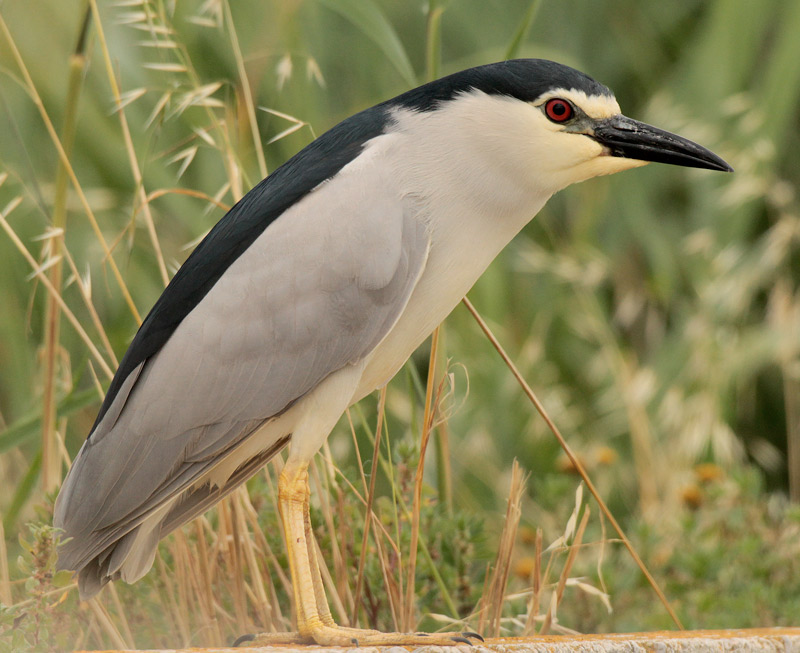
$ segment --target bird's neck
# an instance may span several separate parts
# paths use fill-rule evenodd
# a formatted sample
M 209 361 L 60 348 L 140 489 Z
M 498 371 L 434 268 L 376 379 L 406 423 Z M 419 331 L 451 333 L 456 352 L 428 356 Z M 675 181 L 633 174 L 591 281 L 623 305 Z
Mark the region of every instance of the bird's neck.
M 441 258 L 442 272 L 459 279 L 458 290 L 466 292 L 500 252 L 539 211 L 556 189 L 540 187 L 513 153 L 499 151 L 495 140 L 485 134 L 475 136 L 474 126 L 465 123 L 466 118 L 441 111 L 434 111 L 427 114 L 416 114 L 413 120 L 404 121 L 401 113 L 395 130 L 381 137 L 387 141 L 379 146 L 387 148 L 386 160 L 392 162 L 399 190 L 429 228 L 432 248 L 429 266 Z
M 408 208 L 427 226 L 430 237 L 430 248 L 424 270 L 397 325 L 373 353 L 365 371 L 354 401 L 389 381 L 412 353 L 457 305 L 500 252 L 541 208 L 551 195 L 520 184 L 513 177 L 480 167 L 482 162 L 468 161 L 463 154 L 438 150 L 434 144 L 403 142 L 402 134 L 388 134 L 377 139 L 371 146 L 385 148 L 406 148 L 402 156 L 387 150 L 384 160 L 395 162 L 395 188 Z M 413 152 L 415 146 L 425 152 Z

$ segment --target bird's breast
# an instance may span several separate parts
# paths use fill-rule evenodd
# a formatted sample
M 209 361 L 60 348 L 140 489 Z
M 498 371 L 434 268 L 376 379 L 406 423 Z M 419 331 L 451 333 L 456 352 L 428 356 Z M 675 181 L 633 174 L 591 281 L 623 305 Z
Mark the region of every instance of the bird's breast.
M 371 354 L 353 401 L 357 401 L 388 382 L 399 370 L 415 350 L 457 305 L 500 252 L 540 209 L 548 198 L 533 198 L 512 212 L 494 212 L 476 209 L 473 204 L 451 197 L 426 205 L 426 210 L 420 211 L 419 219 L 427 222 L 431 239 L 429 252 L 425 267 L 404 310 L 394 326 Z

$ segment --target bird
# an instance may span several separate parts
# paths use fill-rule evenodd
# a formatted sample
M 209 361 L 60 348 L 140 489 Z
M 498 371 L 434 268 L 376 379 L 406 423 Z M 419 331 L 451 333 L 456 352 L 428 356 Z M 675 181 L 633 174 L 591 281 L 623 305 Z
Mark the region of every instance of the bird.
M 323 587 L 309 515 L 308 465 L 347 408 L 388 383 L 413 352 L 458 304 L 497 255 L 557 191 L 578 182 L 655 162 L 720 171 L 733 171 L 722 158 L 690 140 L 624 116 L 611 90 L 575 68 L 543 59 L 516 59 L 469 68 L 417 87 L 345 119 L 305 147 L 245 194 L 214 226 L 177 271 L 139 328 L 116 371 L 92 428 L 64 480 L 54 507 L 54 525 L 63 531 L 58 567 L 77 572 L 80 597 L 92 597 L 110 580 L 137 581 L 152 567 L 159 539 L 204 512 L 252 476 L 285 447 L 290 448 L 278 480 L 278 503 L 292 582 L 297 632 L 255 636 L 254 643 L 301 642 L 323 645 L 392 645 L 455 644 L 477 634 L 386 633 L 338 626 L 332 618 Z

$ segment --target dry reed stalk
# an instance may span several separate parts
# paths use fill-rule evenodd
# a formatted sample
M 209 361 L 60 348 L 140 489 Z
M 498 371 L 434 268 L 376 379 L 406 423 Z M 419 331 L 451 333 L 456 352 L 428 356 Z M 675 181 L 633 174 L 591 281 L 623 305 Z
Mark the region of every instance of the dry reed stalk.
M 240 487 L 229 495 L 227 499 L 219 504 L 224 507 L 225 520 L 224 520 L 229 557 L 225 558 L 226 563 L 230 565 L 226 575 L 232 580 L 231 594 L 233 602 L 237 628 L 239 632 L 247 632 L 249 623 L 248 608 L 248 602 L 245 590 L 244 568 L 240 540 L 241 534 L 237 526 L 237 505 L 232 496 L 245 490 Z
M 569 547 L 568 555 L 561 573 L 541 630 L 540 629 L 539 635 L 546 635 L 551 624 L 557 622 L 557 609 L 562 599 L 565 588 L 578 551 L 581 545 L 586 526 L 587 526 L 590 513 L 589 507 L 587 505 L 584 510 L 583 516 L 574 537 L 573 543 Z
M 415 609 L 415 579 L 421 504 L 421 493 L 423 477 L 425 456 L 435 410 L 433 403 L 433 397 L 436 374 L 436 365 L 440 327 L 437 327 L 431 335 L 431 345 L 423 422 L 421 437 L 419 457 L 415 478 L 411 520 L 411 539 L 407 569 L 406 595 L 402 615 L 401 630 L 408 632 L 414 629 L 415 621 L 414 617 Z
M 216 613 L 213 589 L 208 562 L 209 552 L 205 536 L 204 527 L 205 518 L 201 517 L 193 522 L 197 544 L 197 557 L 198 565 L 196 582 L 199 602 L 201 606 L 202 618 L 211 631 L 214 642 L 220 645 L 223 643 L 222 635 Z
M 602 512 L 598 513 L 601 529 L 600 546 L 597 563 L 597 574 L 601 589 L 604 594 L 609 595 L 607 590 L 602 571 L 602 567 L 605 557 L 606 543 L 607 541 L 605 520 Z
M 453 515 L 452 478 L 452 467 L 451 463 L 452 457 L 450 446 L 449 429 L 449 424 L 447 420 L 443 420 L 437 425 L 435 442 L 436 448 L 437 480 L 437 487 L 439 494 L 439 500 L 446 506 L 448 514 Z
M 211 597 L 216 605 L 217 601 L 216 599 L 217 595 L 213 589 L 217 583 L 218 571 L 218 561 L 220 557 L 220 545 L 217 532 L 205 515 L 202 515 L 198 520 L 202 528 L 204 535 L 201 539 L 205 542 L 210 542 L 208 553 L 206 557 L 207 574 L 209 591 Z M 218 511 L 215 507 L 214 512 Z
M 505 595 L 511 568 L 511 560 L 521 515 L 521 504 L 527 483 L 528 476 L 521 468 L 516 458 L 512 466 L 510 487 L 507 502 L 507 507 L 493 571 L 490 577 L 489 584 L 481 600 L 485 608 L 481 609 L 481 622 L 479 630 L 497 638 L 500 634 L 502 611 L 505 600 Z
M 229 33 L 233 56 L 236 63 L 240 86 L 242 90 L 248 125 L 250 129 L 253 144 L 257 157 L 261 178 L 267 177 L 267 168 L 263 149 L 262 140 L 258 131 L 258 124 L 256 119 L 255 106 L 249 81 L 247 75 L 242 54 L 231 13 L 229 2 L 225 1 L 223 7 Z
M 291 586 L 290 581 L 278 561 L 258 523 L 258 517 L 255 509 L 249 501 L 249 496 L 246 505 L 247 513 L 247 518 L 258 548 L 262 553 L 264 568 L 263 577 L 268 584 L 267 588 L 270 595 L 270 601 L 271 621 L 266 625 L 280 631 L 289 629 L 288 620 L 284 618 L 280 603 L 277 597 L 277 591 L 272 580 L 272 576 L 268 571 L 271 567 L 278 578 L 286 594 L 291 595 Z
M 357 437 L 356 429 L 352 419 L 352 415 L 349 408 L 346 412 L 347 417 L 354 448 L 356 464 L 357 464 L 359 472 L 359 476 L 362 482 L 364 495 L 366 496 L 368 492 L 368 483 L 364 469 Z
M 175 590 L 171 574 L 161 556 L 157 554 L 156 559 L 159 575 L 161 579 L 166 599 L 160 603 L 169 607 L 166 613 L 173 623 L 172 632 L 178 632 L 183 642 L 187 645 L 190 640 L 190 630 L 189 625 L 185 623 L 177 601 L 175 597 Z
M 230 209 L 231 205 L 223 202 L 216 197 L 213 197 L 199 190 L 179 188 L 164 188 L 149 192 L 146 202 L 151 203 L 158 198 L 169 195 L 182 195 L 203 200 L 207 203 L 216 207 L 227 213 Z M 207 234 L 207 232 L 197 241 L 184 246 L 184 248 L 192 247 L 200 242 Z
M 523 632 L 523 636 L 530 636 L 535 634 L 535 621 L 538 615 L 541 602 L 541 595 L 543 587 L 542 566 L 542 555 L 543 533 L 541 528 L 537 528 L 536 532 L 534 561 L 534 565 L 531 574 L 531 583 L 532 589 L 525 626 Z
M 266 629 L 273 628 L 276 620 L 275 601 L 275 593 L 267 563 L 269 547 L 258 523 L 256 511 L 247 492 L 239 494 L 241 514 L 243 521 L 241 528 L 248 533 L 247 552 L 248 564 L 251 568 L 251 577 L 256 586 L 256 591 L 262 615 L 262 626 Z
M 238 201 L 243 195 L 242 176 L 242 172 L 238 164 L 238 157 L 231 147 L 223 155 L 223 161 L 229 176 L 230 191 L 233 197 L 234 201 Z M 227 130 L 235 128 L 239 123 L 238 116 L 232 113 L 233 109 L 230 105 L 226 104 L 225 109 L 226 116 L 220 128 L 225 135 L 224 137 L 229 144 L 231 141 L 231 137 Z
M 87 630 L 86 640 L 97 642 L 97 646 L 104 646 L 105 642 L 102 631 L 93 611 L 89 608 L 90 615 L 87 621 L 88 625 Z
M 125 113 L 124 107 L 111 56 L 106 40 L 104 31 L 96 0 L 89 0 L 95 20 L 95 28 L 106 70 L 107 79 L 111 88 L 122 133 L 124 145 L 136 190 L 137 197 L 144 214 L 146 228 L 154 251 L 157 264 L 164 285 L 168 285 L 169 277 L 161 247 L 155 227 L 155 223 L 147 201 L 147 193 Z
M 481 632 L 485 623 L 485 616 L 488 606 L 483 599 L 487 593 L 484 591 L 481 596 L 481 598 L 470 616 L 470 619 L 478 618 L 478 624 L 477 631 Z M 487 564 L 484 573 L 484 577 L 482 585 L 483 589 L 489 587 L 492 570 L 491 565 Z
M 377 423 L 375 433 L 372 462 L 364 521 L 360 555 L 359 556 L 356 588 L 354 594 L 353 622 L 356 622 L 358 609 L 362 587 L 367 548 L 370 531 L 372 511 L 380 450 L 381 437 L 383 429 L 386 397 L 386 386 L 382 386 L 380 393 L 377 414 Z
M 71 467 L 71 458 L 67 450 L 63 434 L 66 434 L 68 418 L 64 417 L 59 422 L 58 427 L 55 433 L 56 436 L 55 443 L 58 450 L 58 454 L 63 465 L 68 469 Z
M 81 628 L 78 632 L 76 641 L 73 642 L 74 650 L 78 651 L 83 650 L 87 647 L 87 642 L 91 641 L 92 631 L 91 627 Z M 79 605 L 78 610 L 80 612 L 84 612 L 88 609 Z M 87 620 L 91 626 L 92 616 Z M 101 640 L 95 640 L 99 642 Z
M 391 561 L 387 556 L 382 539 L 379 535 L 379 520 L 373 512 L 370 517 L 375 524 L 374 528 L 376 532 L 374 536 L 377 556 L 380 563 L 384 586 L 386 592 L 393 623 L 393 629 L 397 632 L 400 628 L 403 590 L 402 592 L 402 558 L 396 553 L 395 558 L 397 565 L 393 565 Z M 396 550 L 395 542 L 390 542 L 393 546 Z
M 330 544 L 330 550 L 334 563 L 334 569 L 337 573 L 335 582 L 325 562 L 323 554 L 318 542 L 312 531 L 312 535 L 319 566 L 327 592 L 331 608 L 340 625 L 348 626 L 354 623 L 349 617 L 352 612 L 353 598 L 349 584 L 349 575 L 346 571 L 346 566 L 342 552 L 341 540 L 348 534 L 348 529 L 336 529 L 333 520 L 333 508 L 329 502 L 330 492 L 323 485 L 316 460 L 321 459 L 317 456 L 310 466 L 311 477 L 315 487 L 315 494 L 319 499 L 319 504 L 329 536 Z M 345 603 L 350 606 L 349 610 L 345 607 Z
M 428 548 L 426 539 L 417 528 L 418 537 L 418 544 L 428 565 L 429 570 L 440 591 L 442 597 L 451 613 L 456 614 L 458 611 L 449 594 L 448 589 L 439 573 Z M 395 506 L 402 511 L 402 520 L 399 516 L 399 511 L 395 510 L 397 517 L 395 521 L 397 532 L 396 536 L 399 540 L 399 524 L 403 520 L 411 521 L 413 517 L 413 512 L 404 501 L 402 496 L 395 494 Z M 429 427 L 435 418 L 440 406 L 444 387 L 447 379 L 443 378 L 436 392 L 435 398 L 432 403 L 433 407 L 429 420 Z M 374 524 L 384 535 L 387 541 L 392 545 L 394 554 L 401 560 L 400 552 L 397 544 L 379 520 L 375 518 Z M 340 473 L 342 479 L 349 488 L 353 496 L 365 505 L 366 501 L 347 478 Z M 403 570 L 403 565 L 398 564 L 398 578 L 401 588 L 401 594 L 404 598 L 408 596 L 408 592 L 402 590 L 403 577 L 409 574 Z M 391 480 L 391 465 L 386 464 L 385 469 Z M 408 604 L 404 603 L 401 612 L 401 617 L 405 612 Z M 406 629 L 402 626 L 398 630 Z
M 190 572 L 190 583 L 194 601 L 197 605 L 197 610 L 194 615 L 195 621 L 199 622 L 198 631 L 203 631 L 207 633 L 202 641 L 211 645 L 221 645 L 225 644 L 223 633 L 217 614 L 217 604 L 212 585 L 207 580 L 209 571 L 207 561 L 208 549 L 203 535 L 202 524 L 198 523 L 195 528 L 197 543 L 193 553 L 192 549 L 187 538 L 187 549 Z
M 448 415 L 443 417 L 437 421 L 434 438 L 436 470 L 438 499 L 446 508 L 449 515 L 453 515 L 452 478 L 452 473 Z M 439 350 L 437 366 L 448 374 L 450 366 L 450 361 L 447 357 L 446 337 L 447 331 L 445 323 L 440 326 L 439 345 Z
M 191 562 L 191 554 L 188 548 L 183 532 L 179 529 L 173 536 L 170 548 L 173 558 L 173 568 L 172 572 L 175 582 L 177 599 L 176 604 L 176 609 L 180 616 L 181 621 L 187 625 L 187 631 L 192 633 L 193 629 L 192 625 L 196 611 L 195 605 L 196 601 L 194 594 L 191 590 L 191 580 L 193 573 Z M 189 645 L 191 641 L 184 641 L 184 645 Z
M 135 641 L 126 615 L 126 612 L 119 597 L 116 587 L 110 583 L 108 587 L 107 594 L 110 594 L 116 610 L 117 622 L 122 631 L 122 634 L 126 642 L 128 642 L 132 647 Z
M 552 593 L 550 597 L 550 603 L 542 621 L 542 625 L 539 631 L 538 635 L 541 636 L 548 632 L 552 624 L 553 615 L 556 613 L 555 607 L 556 597 L 555 593 Z
M 250 582 L 246 583 L 251 589 L 254 597 L 253 601 L 255 610 L 260 618 L 260 623 L 265 627 L 272 621 L 265 587 L 265 583 L 258 562 L 259 555 L 254 541 L 247 526 L 247 515 L 248 511 L 244 504 L 250 500 L 243 485 L 241 491 L 234 492 L 234 501 L 237 506 L 235 516 L 239 542 L 248 568 Z
M 219 540 L 219 531 L 214 528 L 205 516 L 199 519 L 206 537 L 211 543 L 208 560 L 209 576 L 211 580 L 209 589 L 210 597 L 213 603 L 215 613 L 220 624 L 221 633 L 227 628 L 236 629 L 236 620 L 234 615 L 227 611 L 218 599 L 219 596 L 230 596 L 230 588 L 228 584 L 225 564 L 226 556 L 222 551 L 222 546 Z
M 95 598 L 88 600 L 89 607 L 98 624 L 98 628 L 108 636 L 114 647 L 122 649 L 131 649 L 134 647 L 133 642 L 127 642 L 122 636 L 115 626 L 105 607 Z
M 241 620 L 241 609 L 239 604 L 242 595 L 241 580 L 239 573 L 237 552 L 232 532 L 231 515 L 231 499 L 230 495 L 217 504 L 217 524 L 215 530 L 216 548 L 214 576 L 217 582 L 217 586 L 233 603 L 233 613 L 226 613 L 229 622 L 238 632 L 244 632 L 244 625 Z

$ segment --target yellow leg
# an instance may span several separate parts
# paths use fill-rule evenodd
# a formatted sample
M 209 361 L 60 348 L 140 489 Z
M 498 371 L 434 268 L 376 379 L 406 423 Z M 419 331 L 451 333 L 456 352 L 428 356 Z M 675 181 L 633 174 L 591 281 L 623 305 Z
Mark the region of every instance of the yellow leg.
M 468 637 L 481 638 L 473 633 L 443 633 L 430 635 L 422 633 L 382 633 L 378 631 L 342 627 L 335 624 L 330 612 L 322 581 L 309 514 L 309 493 L 307 463 L 299 463 L 290 459 L 280 476 L 278 486 L 279 505 L 287 548 L 299 633 L 262 633 L 240 643 L 245 646 L 258 646 L 299 643 L 314 643 L 324 646 L 392 646 L 453 645 L 459 643 L 470 643 Z
M 310 565 L 316 605 L 318 614 L 320 619 L 325 625 L 332 626 L 336 625 L 331 614 L 324 588 L 322 577 L 320 570 L 316 542 L 310 518 L 309 502 L 306 501 L 303 508 L 304 526 L 304 530 L 306 541 L 307 553 Z

